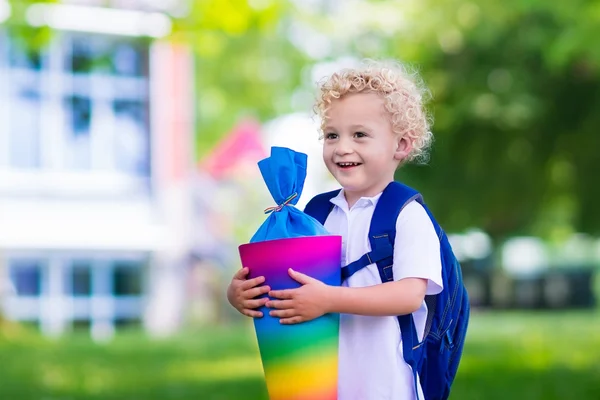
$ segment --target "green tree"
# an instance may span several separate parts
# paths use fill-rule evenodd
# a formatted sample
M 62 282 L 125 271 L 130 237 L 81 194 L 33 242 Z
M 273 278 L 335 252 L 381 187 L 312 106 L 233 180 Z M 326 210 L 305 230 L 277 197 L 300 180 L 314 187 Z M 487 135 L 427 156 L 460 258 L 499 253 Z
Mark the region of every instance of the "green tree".
M 600 160 L 593 151 L 600 143 L 597 133 L 600 119 L 595 111 L 600 105 L 600 53 L 590 40 L 600 32 L 598 22 L 599 4 L 593 1 L 553 4 L 542 2 L 479 2 L 477 6 L 463 1 L 445 2 L 449 16 L 453 8 L 455 17 L 446 19 L 447 32 L 454 32 L 438 38 L 441 48 L 424 67 L 433 84 L 437 140 L 430 168 L 416 168 L 409 171 L 430 194 L 431 203 L 451 228 L 480 225 L 497 239 L 516 233 L 545 235 L 558 238 L 571 229 L 599 233 L 600 213 L 592 206 L 599 190 L 594 183 L 593 172 L 600 170 Z M 435 26 L 445 28 L 441 19 Z
M 173 40 L 180 40 L 192 46 L 196 59 L 197 125 L 197 136 L 198 156 L 202 157 L 226 133 L 242 118 L 251 117 L 263 122 L 293 109 L 289 96 L 300 83 L 301 71 L 308 59 L 290 42 L 285 34 L 285 27 L 292 16 L 293 7 L 286 1 L 204 0 L 192 1 L 189 15 L 176 22 Z
M 595 153 L 600 144 L 600 115 L 593 111 L 600 107 L 600 47 L 593 43 L 600 33 L 600 1 L 553 2 L 512 0 L 502 1 L 429 0 L 416 2 L 385 2 L 373 0 L 359 4 L 359 8 L 337 6 L 335 18 L 314 12 L 307 18 L 315 28 L 333 40 L 331 58 L 352 54 L 357 57 L 392 58 L 417 65 L 433 95 L 430 108 L 435 120 L 433 130 L 436 138 L 430 163 L 425 166 L 407 166 L 399 172 L 398 178 L 419 187 L 440 220 L 448 230 L 460 230 L 473 226 L 482 227 L 497 240 L 513 234 L 539 234 L 559 239 L 571 230 L 599 233 L 600 213 L 594 206 L 600 190 L 593 177 L 600 169 L 600 159 Z M 340 32 L 340 23 L 351 20 L 354 29 Z

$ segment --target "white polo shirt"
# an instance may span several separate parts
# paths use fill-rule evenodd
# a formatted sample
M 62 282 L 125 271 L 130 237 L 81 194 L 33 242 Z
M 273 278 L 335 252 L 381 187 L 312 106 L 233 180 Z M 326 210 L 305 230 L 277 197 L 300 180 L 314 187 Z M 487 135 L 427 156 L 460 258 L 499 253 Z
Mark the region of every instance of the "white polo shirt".
M 395 316 L 383 317 L 342 314 L 340 320 L 338 400 L 416 400 L 411 369 L 404 361 L 399 324 Z M 424 208 L 414 200 L 404 208 L 397 219 L 393 269 L 394 281 L 406 278 L 423 278 L 428 280 L 427 295 L 433 295 L 442 291 L 440 247 L 436 232 Z M 361 198 L 350 210 L 342 190 L 339 195 L 330 200 L 335 206 L 324 224 L 326 229 L 333 234 L 342 235 L 342 266 L 347 265 L 371 250 L 368 235 L 372 215 L 381 194 L 370 198 Z M 342 286 L 361 287 L 382 284 L 376 264 L 372 264 L 357 272 L 344 282 Z M 412 315 L 421 341 L 427 315 L 427 308 L 424 301 L 421 308 Z M 419 385 L 419 398 L 423 400 L 423 394 Z

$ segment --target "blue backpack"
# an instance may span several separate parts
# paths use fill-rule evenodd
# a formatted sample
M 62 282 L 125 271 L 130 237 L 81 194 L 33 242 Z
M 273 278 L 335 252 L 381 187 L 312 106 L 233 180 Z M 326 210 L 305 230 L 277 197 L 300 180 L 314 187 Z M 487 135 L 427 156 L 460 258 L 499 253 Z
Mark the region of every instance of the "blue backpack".
M 447 237 L 426 206 L 420 193 L 413 189 L 397 182 L 392 182 L 384 190 L 376 206 L 371 222 L 369 236 L 372 251 L 364 255 L 356 261 L 342 268 L 342 278 L 346 279 L 365 266 L 376 262 L 382 282 L 392 281 L 393 250 L 397 217 L 401 211 L 409 202 L 416 200 L 423 206 L 430 218 L 439 237 L 442 269 L 443 292 L 425 297 L 428 311 L 423 340 L 420 344 L 413 320 L 412 314 L 398 316 L 402 339 L 404 360 L 411 366 L 416 390 L 418 373 L 425 400 L 443 400 L 447 399 L 460 362 L 466 334 L 470 312 L 469 297 L 463 284 L 461 268 L 453 252 Z M 304 212 L 323 224 L 334 206 L 330 200 L 338 194 L 338 190 L 315 196 L 306 206 Z

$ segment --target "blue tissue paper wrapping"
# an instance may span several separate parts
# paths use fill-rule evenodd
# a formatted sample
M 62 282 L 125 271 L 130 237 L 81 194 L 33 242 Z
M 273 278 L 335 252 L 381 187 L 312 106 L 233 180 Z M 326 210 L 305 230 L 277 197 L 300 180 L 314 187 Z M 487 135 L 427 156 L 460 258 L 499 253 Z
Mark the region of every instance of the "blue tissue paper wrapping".
M 268 209 L 269 215 L 251 239 L 249 243 L 271 240 L 308 236 L 329 235 L 322 224 L 310 216 L 295 207 L 301 195 L 306 177 L 307 155 L 282 147 L 272 147 L 270 157 L 260 161 L 258 165 L 266 185 L 277 205 Z

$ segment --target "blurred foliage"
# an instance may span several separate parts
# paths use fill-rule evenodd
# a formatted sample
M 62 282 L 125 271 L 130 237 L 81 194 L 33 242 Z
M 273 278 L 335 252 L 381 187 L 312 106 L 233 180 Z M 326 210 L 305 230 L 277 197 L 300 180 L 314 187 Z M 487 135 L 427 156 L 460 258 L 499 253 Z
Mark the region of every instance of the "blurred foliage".
M 234 121 L 245 107 L 253 107 L 262 121 L 285 110 L 298 83 L 314 93 L 314 83 L 301 73 L 306 67 L 347 56 L 397 59 L 418 66 L 433 95 L 432 111 L 436 138 L 429 167 L 410 166 L 399 172 L 399 178 L 420 188 L 440 220 L 448 230 L 462 230 L 471 226 L 481 227 L 498 240 L 514 234 L 537 234 L 552 239 L 564 239 L 574 230 L 599 234 L 600 214 L 593 205 L 600 194 L 593 175 L 600 169 L 600 158 L 595 155 L 600 139 L 596 132 L 600 124 L 600 114 L 593 112 L 600 104 L 600 48 L 593 43 L 600 32 L 600 1 L 550 3 L 539 1 L 429 1 L 321 3 L 317 6 L 283 6 L 284 2 L 263 2 L 270 7 L 245 13 L 245 27 L 256 25 L 257 13 L 273 16 L 272 8 L 276 7 L 278 15 L 272 19 L 268 29 L 250 29 L 242 36 L 236 36 L 216 20 L 219 15 L 229 20 L 227 12 L 209 14 L 206 10 L 210 2 L 196 2 L 196 12 L 212 21 L 211 35 L 230 36 L 230 52 L 204 54 L 199 62 L 209 66 L 204 75 L 200 66 L 199 147 L 211 147 L 202 136 L 222 135 L 225 131 L 218 128 Z M 266 69 L 265 59 L 279 60 L 286 68 Z M 245 72 L 236 74 L 228 65 L 247 66 L 248 59 L 254 60 Z M 223 107 L 215 111 L 213 95 L 219 92 Z M 219 126 L 206 116 L 208 107 L 221 122 Z M 197 39 L 198 50 L 206 46 L 206 40 Z M 306 41 L 304 45 L 297 43 L 299 31 Z M 263 82 L 272 73 L 272 84 Z M 303 58 L 290 43 L 304 52 Z
M 283 28 L 293 12 L 288 1 L 204 0 L 193 1 L 189 15 L 177 21 L 172 39 L 190 44 L 196 56 L 196 71 L 198 134 L 198 158 L 204 156 L 219 139 L 233 128 L 240 120 L 250 117 L 265 122 L 277 115 L 291 111 L 289 96 L 300 83 L 300 71 L 309 61 L 287 38 Z
M 48 45 L 52 37 L 52 30 L 47 27 L 33 27 L 27 24 L 25 18 L 28 7 L 33 4 L 38 3 L 57 3 L 59 0 L 43 0 L 39 1 L 29 0 L 7 0 L 11 7 L 11 18 L 5 22 L 10 28 L 11 34 L 17 45 L 22 46 L 30 51 L 36 51 L 41 49 Z
M 445 2 L 445 19 L 437 20 L 437 32 L 454 32 L 438 38 L 441 50 L 424 65 L 425 77 L 432 87 L 436 122 L 434 129 L 437 139 L 432 156 L 431 168 L 410 169 L 409 174 L 423 189 L 440 219 L 444 220 L 448 229 L 459 229 L 468 226 L 480 226 L 496 238 L 517 234 L 537 234 L 562 240 L 573 229 L 598 234 L 600 225 L 600 214 L 593 205 L 600 193 L 593 174 L 600 169 L 600 160 L 593 149 L 599 146 L 600 115 L 592 110 L 600 107 L 600 51 L 589 40 L 600 33 L 600 2 L 549 3 L 535 1 L 481 2 L 477 5 L 461 1 Z
M 420 188 L 446 230 L 459 231 L 472 226 L 482 227 L 497 241 L 514 234 L 535 234 L 560 241 L 575 231 L 600 233 L 600 214 L 593 205 L 600 194 L 594 175 L 600 168 L 600 159 L 594 150 L 600 147 L 600 114 L 592 111 L 600 106 L 600 47 L 593 44 L 600 31 L 600 1 L 546 2 L 535 0 L 488 1 L 440 0 L 393 2 L 372 1 L 312 2 L 310 6 L 297 1 L 195 1 L 192 14 L 178 25 L 183 38 L 192 42 L 198 56 L 198 143 L 200 157 L 244 115 L 250 114 L 263 121 L 298 107 L 290 98 L 300 89 L 313 95 L 316 86 L 306 70 L 319 63 L 346 57 L 393 58 L 417 66 L 432 92 L 435 141 L 429 166 L 406 166 L 397 177 Z
M 26 400 L 53 399 L 103 400 L 138 399 L 266 400 L 267 396 L 258 351 L 250 321 L 246 319 L 244 327 L 208 328 L 200 332 L 183 334 L 167 340 L 158 341 L 145 338 L 142 333 L 131 331 L 120 332 L 112 343 L 95 344 L 83 334 L 77 333 L 56 341 L 28 336 L 24 337 L 0 338 L 0 360 L 2 364 L 2 384 L 0 388 L 0 398 Z M 595 350 L 600 347 L 600 336 L 594 333 L 600 329 L 600 319 L 597 313 L 538 313 L 525 312 L 474 314 L 471 319 L 468 340 L 450 399 L 472 400 L 521 399 L 525 400 L 596 399 L 600 389 L 600 365 Z M 577 338 L 578 346 L 573 346 L 573 338 Z
M 600 186 L 594 183 L 600 163 L 596 153 L 600 145 L 600 114 L 593 111 L 600 108 L 600 47 L 594 43 L 600 34 L 600 1 L 547 2 L 540 0 L 446 0 L 366 1 L 220 0 L 191 0 L 188 15 L 177 19 L 171 40 L 189 43 L 196 57 L 197 119 L 197 158 L 201 158 L 244 117 L 253 117 L 263 122 L 291 111 L 309 111 L 315 90 L 313 66 L 347 57 L 394 58 L 417 66 L 434 96 L 430 108 L 435 121 L 433 129 L 436 140 L 428 166 L 407 166 L 399 172 L 398 178 L 419 188 L 445 229 L 458 232 L 473 226 L 486 230 L 497 242 L 510 235 L 533 234 L 560 241 L 577 231 L 600 234 L 600 213 L 594 203 L 600 196 Z M 49 34 L 46 30 L 29 28 L 24 36 L 31 43 L 43 43 Z M 29 1 L 12 0 L 17 22 Z
M 596 234 L 600 232 L 600 214 L 593 205 L 600 192 L 594 176 L 600 169 L 600 159 L 595 153 L 600 144 L 600 114 L 593 111 L 600 106 L 600 48 L 593 42 L 600 33 L 600 1 L 553 2 L 512 0 L 502 1 L 426 0 L 428 1 L 388 2 L 373 1 L 356 3 L 360 8 L 348 6 L 331 24 L 327 15 L 312 15 L 318 22 L 312 25 L 323 34 L 334 38 L 329 59 L 351 54 L 357 57 L 392 58 L 417 65 L 434 97 L 431 109 L 435 122 L 433 128 L 436 139 L 429 166 L 409 166 L 399 172 L 398 178 L 420 188 L 438 218 L 448 230 L 462 230 L 470 226 L 482 227 L 497 240 L 516 234 L 537 234 L 552 239 L 565 239 L 574 229 Z M 353 30 L 341 30 L 342 21 L 351 23 Z

